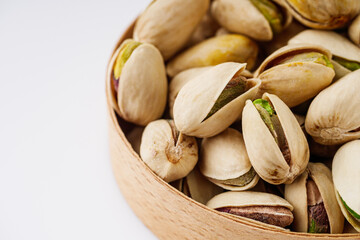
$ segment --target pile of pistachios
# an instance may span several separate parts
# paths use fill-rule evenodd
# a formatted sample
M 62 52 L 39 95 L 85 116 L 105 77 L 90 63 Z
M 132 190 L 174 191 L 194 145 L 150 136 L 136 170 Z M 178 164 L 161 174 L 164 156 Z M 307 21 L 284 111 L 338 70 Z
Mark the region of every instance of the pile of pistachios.
M 136 21 L 132 39 L 125 40 L 114 54 L 111 77 L 114 108 L 119 117 L 129 123 L 126 137 L 147 165 L 157 175 L 187 196 L 224 214 L 230 214 L 251 221 L 258 221 L 294 231 L 316 233 L 360 232 L 360 69 L 360 0 L 351 0 L 157 0 L 152 2 Z

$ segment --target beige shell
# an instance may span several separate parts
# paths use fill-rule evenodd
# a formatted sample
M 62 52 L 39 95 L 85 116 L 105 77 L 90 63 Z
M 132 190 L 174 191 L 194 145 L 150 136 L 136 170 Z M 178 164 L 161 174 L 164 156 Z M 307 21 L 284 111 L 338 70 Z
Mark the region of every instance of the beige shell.
M 264 41 L 268 41 L 272 39 L 274 35 L 269 22 L 259 10 L 252 4 L 250 0 L 214 0 L 211 6 L 211 11 L 214 18 L 218 21 L 221 26 L 232 32 L 237 33 L 244 34 L 256 40 Z M 285 14 L 285 19 L 284 23 L 285 27 L 291 23 L 292 17 L 290 13 L 285 8 L 281 8 Z
M 355 45 L 346 38 L 337 33 L 331 31 L 317 30 L 310 29 L 303 31 L 289 40 L 289 44 L 316 44 L 321 46 L 327 49 L 331 52 L 333 56 L 335 56 L 352 61 L 360 62 L 360 48 Z M 347 74 L 351 72 L 350 70 L 344 67 L 338 63 L 336 61 L 332 60 L 335 70 L 336 74 L 336 78 L 340 78 Z
M 340 28 L 344 26 L 350 22 L 352 18 L 358 14 L 360 10 L 360 1 L 356 0 L 316 0 L 318 1 L 310 0 L 283 0 L 288 9 L 295 18 L 303 24 L 311 28 L 322 29 L 335 29 Z
M 165 109 L 167 97 L 167 80 L 163 60 L 159 51 L 153 46 L 151 44 L 143 43 L 134 50 L 129 58 L 123 66 L 119 80 L 119 84 L 117 96 L 117 101 L 115 98 L 112 100 L 117 102 L 117 107 L 116 109 L 119 115 L 125 120 L 139 125 L 144 126 L 150 122 L 161 117 Z M 116 58 L 122 48 L 123 44 L 115 53 L 112 61 L 112 65 L 114 64 Z M 109 79 L 113 79 L 112 71 L 107 73 L 112 77 Z M 148 61 L 148 59 L 152 59 L 152 61 Z
M 360 70 L 357 70 L 340 79 L 329 87 L 319 93 L 312 102 L 310 106 L 306 117 L 305 126 L 306 130 L 313 138 L 317 142 L 324 145 L 334 145 L 343 143 L 360 138 L 360 113 L 359 109 L 360 99 L 360 80 Z
M 353 42 L 359 46 L 360 46 L 360 14 L 359 16 L 355 18 L 355 19 L 350 26 L 348 30 L 348 33 L 350 38 Z
M 141 16 L 137 20 L 134 30 L 134 39 L 138 41 L 151 43 L 159 49 L 165 60 L 169 59 L 172 56 L 184 46 L 199 23 L 205 14 L 209 6 L 209 0 L 174 0 L 170 1 L 166 0 L 156 0 L 151 3 Z
M 170 115 L 173 119 L 173 106 L 176 98 L 179 92 L 183 86 L 195 77 L 202 73 L 211 68 L 211 66 L 209 67 L 192 68 L 179 73 L 170 81 L 169 86 L 169 94 L 168 98 L 169 112 Z
M 159 176 L 167 182 L 175 181 L 188 175 L 195 166 L 198 160 L 198 149 L 195 137 L 190 137 L 180 133 L 176 136 L 172 120 L 164 120 L 160 119 L 152 122 L 146 126 L 142 136 L 140 150 L 140 155 L 143 161 Z
M 314 45 L 300 44 L 298 45 L 289 45 L 279 49 L 265 59 L 256 72 L 254 76 L 261 79 L 261 85 L 257 96 L 260 96 L 266 92 L 277 95 L 282 100 L 290 107 L 296 106 L 317 95 L 321 90 L 330 85 L 335 74 L 334 70 L 321 64 L 310 62 L 294 62 L 281 64 L 270 67 L 273 62 L 280 58 L 297 53 L 315 51 L 326 55 L 330 60 L 332 55 L 329 51 L 320 46 Z
M 210 38 L 188 49 L 181 53 L 169 62 L 167 66 L 167 74 L 171 77 L 173 77 L 180 72 L 190 68 L 202 67 L 207 66 L 211 66 L 226 62 L 233 62 L 248 63 L 247 67 L 250 71 L 255 64 L 258 52 L 258 46 L 254 41 L 245 36 L 237 34 L 229 34 Z
M 304 232 L 308 232 L 308 209 L 307 196 L 306 183 L 308 178 L 311 178 L 315 183 L 318 188 L 324 203 L 325 208 L 327 213 L 330 227 L 330 233 L 340 233 L 343 231 L 344 219 L 339 206 L 337 202 L 334 190 L 334 185 L 332 181 L 331 171 L 322 163 L 312 163 L 310 162 L 305 172 L 300 176 L 291 184 L 285 186 L 285 198 L 294 208 L 293 212 L 294 216 L 293 227 L 295 231 Z
M 208 177 L 209 180 L 221 187 L 228 190 L 244 190 L 249 189 L 255 186 L 259 179 L 257 173 L 249 183 L 243 186 L 236 186 L 222 183 L 221 180 L 235 179 L 249 172 L 252 167 L 248 156 L 246 150 L 242 134 L 239 131 L 229 128 L 220 134 L 210 138 L 205 138 L 202 140 L 199 164 L 200 170 L 204 176 Z
M 347 143 L 341 147 L 335 155 L 333 160 L 332 171 L 334 184 L 336 192 L 337 200 L 345 217 L 354 228 L 360 233 L 360 221 L 355 219 L 347 210 L 343 204 L 339 196 L 343 199 L 350 208 L 358 214 L 360 214 L 360 160 L 360 140 L 354 140 L 354 141 Z
M 174 103 L 174 119 L 176 127 L 185 134 L 198 137 L 211 137 L 223 131 L 228 127 L 240 116 L 246 100 L 254 97 L 260 84 L 259 80 L 248 80 L 253 82 L 254 86 L 246 92 L 233 100 L 220 109 L 210 117 L 204 120 L 227 84 L 233 77 L 236 73 L 240 72 L 245 68 L 246 64 L 228 62 L 215 66 L 186 84 L 180 91 Z
M 271 103 L 278 117 L 288 143 L 291 157 L 289 165 L 286 161 L 275 140 L 251 100 L 247 100 L 242 115 L 242 126 L 244 139 L 246 147 L 251 163 L 255 170 L 262 179 L 272 184 L 280 184 L 284 183 L 289 184 L 293 182 L 295 178 L 301 174 L 305 169 L 309 160 L 309 150 L 306 138 L 299 124 L 291 111 L 284 102 L 279 99 L 276 95 L 265 93 L 263 98 Z

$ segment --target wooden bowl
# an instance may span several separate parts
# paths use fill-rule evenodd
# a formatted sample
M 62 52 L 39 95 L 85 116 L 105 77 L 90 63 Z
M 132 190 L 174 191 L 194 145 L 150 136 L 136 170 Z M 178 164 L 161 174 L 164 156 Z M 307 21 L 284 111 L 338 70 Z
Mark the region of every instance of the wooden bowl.
M 147 166 L 133 149 L 131 145 L 124 135 L 136 126 L 126 122 L 117 116 L 114 103 L 113 92 L 111 80 L 115 51 L 126 38 L 131 38 L 133 30 L 134 24 L 132 24 L 123 35 L 117 44 L 109 63 L 106 78 L 106 88 L 109 126 L 109 137 L 111 161 L 116 180 L 122 193 L 135 213 L 141 220 L 155 235 L 161 239 L 277 239 L 291 240 L 300 239 L 360 239 L 360 234 L 313 234 L 293 232 L 259 222 L 250 219 L 234 217 L 230 215 L 218 212 L 199 203 L 186 196 L 165 182 L 155 174 Z

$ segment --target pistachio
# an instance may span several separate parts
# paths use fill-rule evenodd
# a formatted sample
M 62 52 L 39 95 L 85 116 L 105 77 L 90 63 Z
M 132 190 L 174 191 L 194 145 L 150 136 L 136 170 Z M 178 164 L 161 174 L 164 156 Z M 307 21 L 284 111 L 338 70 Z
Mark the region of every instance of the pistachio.
M 188 49 L 181 53 L 169 62 L 167 66 L 167 72 L 170 77 L 173 77 L 180 72 L 190 68 L 202 67 L 207 66 L 212 66 L 226 62 L 232 62 L 247 63 L 247 67 L 250 71 L 254 67 L 258 52 L 258 46 L 254 41 L 245 36 L 237 34 L 229 34 L 210 38 Z
M 337 201 L 340 206 L 342 212 L 349 223 L 360 233 L 360 177 L 359 173 L 360 167 L 360 140 L 354 140 L 343 145 L 337 152 L 334 157 L 332 165 L 332 174 L 335 188 L 334 192 L 335 192 Z
M 243 34 L 260 41 L 267 41 L 272 39 L 274 35 L 280 33 L 291 21 L 291 15 L 282 7 L 280 2 L 276 3 L 269 0 L 215 0 L 212 4 L 211 9 L 213 16 L 220 24 L 222 26 L 231 32 Z
M 191 36 L 191 35 L 207 11 L 209 4 L 209 0 L 199 0 L 195 1 L 191 0 L 174 0 L 170 1 L 166 0 L 157 0 L 152 2 L 152 3 L 137 20 L 134 30 L 134 39 L 138 41 L 151 43 L 159 49 L 166 61 L 168 59 L 184 46 Z
M 232 191 L 228 192 L 222 193 L 212 198 L 207 204 L 207 206 L 221 212 L 232 214 L 239 217 L 243 217 L 248 218 L 265 223 L 281 227 L 285 227 L 291 224 L 293 220 L 293 216 L 292 212 L 293 208 L 287 201 L 275 195 L 267 193 L 245 191 L 243 192 L 233 192 Z
M 307 142 L 304 134 L 295 117 L 290 110 L 277 96 L 265 93 L 261 100 L 255 100 L 254 103 L 247 99 L 243 112 L 242 119 L 242 126 L 246 148 L 248 153 L 251 164 L 262 179 L 272 184 L 280 184 L 284 183 L 289 184 L 299 175 L 304 171 L 309 160 L 309 151 Z
M 360 112 L 355 110 L 359 107 L 360 97 L 359 93 L 360 89 L 360 81 L 358 81 L 360 74 L 360 69 L 345 76 L 330 86 L 319 93 L 312 102 L 306 115 L 305 126 L 307 133 L 311 135 L 316 142 L 325 145 L 336 145 L 360 138 Z
M 240 116 L 246 99 L 250 99 L 254 97 L 260 84 L 257 79 L 247 79 L 241 76 L 241 72 L 245 69 L 245 64 L 233 63 L 230 62 L 217 65 L 197 76 L 183 87 L 175 100 L 174 107 L 174 120 L 178 129 L 185 134 L 198 137 L 210 137 L 220 133 L 228 127 Z
M 285 185 L 285 199 L 289 201 L 294 207 L 294 221 L 293 226 L 295 231 L 314 233 L 341 233 L 343 229 L 344 219 L 336 200 L 333 183 L 331 177 L 331 172 L 323 163 L 309 163 L 307 170 L 290 185 Z
M 360 68 L 360 49 L 346 38 L 337 33 L 330 31 L 308 29 L 303 31 L 295 36 L 289 40 L 289 44 L 315 44 L 320 45 L 329 50 L 333 54 L 332 63 L 334 67 L 336 74 L 335 79 L 339 79 L 352 71 L 356 70 Z
M 296 106 L 317 95 L 319 92 L 330 84 L 335 74 L 332 65 L 329 60 L 331 59 L 331 53 L 319 46 L 300 44 L 298 45 L 288 45 L 276 51 L 268 57 L 264 61 L 255 73 L 255 77 L 261 79 L 261 85 L 257 96 L 260 96 L 266 92 L 277 95 L 282 100 L 290 107 Z
M 317 0 L 319 1 L 305 0 L 301 1 L 297 0 L 284 0 L 283 2 L 285 3 L 288 9 L 295 18 L 303 24 L 311 28 L 326 29 L 335 29 L 340 28 L 344 26 L 351 21 L 351 19 L 357 15 L 360 10 L 360 2 L 356 0 Z
M 210 181 L 223 188 L 229 190 L 245 190 L 254 187 L 259 179 L 255 171 L 252 167 L 247 154 L 244 143 L 243 138 L 241 133 L 234 129 L 229 128 L 220 134 L 210 138 L 204 138 L 201 145 L 201 157 L 199 163 L 199 168 L 203 175 L 207 177 Z
M 348 33 L 351 40 L 358 46 L 360 46 L 360 16 L 359 16 L 355 18 L 355 19 L 352 23 L 348 29 Z
M 112 67 L 108 74 L 113 84 L 113 92 L 112 105 L 121 118 L 129 122 L 144 126 L 150 122 L 160 117 L 163 113 L 166 105 L 167 91 L 167 82 L 164 63 L 161 54 L 155 47 L 150 44 L 137 42 L 130 39 L 125 41 L 116 51 L 110 65 Z M 147 60 L 152 58 L 152 62 Z
M 167 182 L 175 181 L 188 175 L 195 166 L 198 160 L 198 149 L 196 139 L 185 135 L 177 130 L 172 120 L 156 120 L 147 125 L 143 133 L 140 148 L 140 155 L 142 159 L 156 174 Z

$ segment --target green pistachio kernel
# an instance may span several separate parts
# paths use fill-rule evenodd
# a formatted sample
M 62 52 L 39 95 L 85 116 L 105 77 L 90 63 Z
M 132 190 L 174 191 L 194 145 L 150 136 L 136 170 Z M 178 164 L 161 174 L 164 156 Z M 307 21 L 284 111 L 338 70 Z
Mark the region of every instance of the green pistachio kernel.
M 210 117 L 227 104 L 229 103 L 236 98 L 247 91 L 252 87 L 245 77 L 239 75 L 239 76 L 235 75 L 229 82 L 221 93 L 210 111 L 206 117 L 203 121 L 204 121 Z
M 331 62 L 327 56 L 321 53 L 317 52 L 303 52 L 305 53 L 300 53 L 290 57 L 286 58 L 278 64 L 282 64 L 296 62 L 311 62 L 321 64 L 327 67 L 334 69 L 334 68 Z
M 283 17 L 280 10 L 279 9 L 276 5 L 269 0 L 251 0 L 252 4 L 257 8 L 269 23 L 274 34 L 280 33 L 282 31 L 283 27 L 282 22 L 283 24 Z
M 357 213 L 349 207 L 346 203 L 342 198 L 339 193 L 338 193 L 343 204 L 349 213 L 358 221 L 360 221 L 360 214 Z
M 359 62 L 347 60 L 343 58 L 335 56 L 333 56 L 333 60 L 335 61 L 344 67 L 350 70 L 350 71 L 354 71 L 358 69 L 360 69 L 360 64 Z
M 220 181 L 222 183 L 228 185 L 237 186 L 241 186 L 239 187 L 245 186 L 251 182 L 254 178 L 256 175 L 256 173 L 254 169 L 252 167 L 248 172 L 238 177 L 233 179 L 229 179 Z
M 136 41 L 134 41 L 132 40 L 127 43 L 120 52 L 119 55 L 118 55 L 114 65 L 114 77 L 117 81 L 120 77 L 121 73 L 123 67 L 126 62 L 130 57 L 132 53 L 137 47 L 141 45 L 141 43 Z

